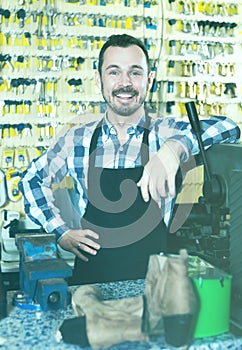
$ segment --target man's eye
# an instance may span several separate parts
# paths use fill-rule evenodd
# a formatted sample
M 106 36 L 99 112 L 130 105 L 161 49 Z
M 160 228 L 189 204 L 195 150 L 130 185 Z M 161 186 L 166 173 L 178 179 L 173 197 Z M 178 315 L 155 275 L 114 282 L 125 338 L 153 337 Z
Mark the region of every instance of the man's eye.
M 140 76 L 143 74 L 141 72 L 137 71 L 133 71 L 131 74 L 134 76 Z
M 118 75 L 118 72 L 116 71 L 110 71 L 109 74 L 110 75 L 114 76 Z

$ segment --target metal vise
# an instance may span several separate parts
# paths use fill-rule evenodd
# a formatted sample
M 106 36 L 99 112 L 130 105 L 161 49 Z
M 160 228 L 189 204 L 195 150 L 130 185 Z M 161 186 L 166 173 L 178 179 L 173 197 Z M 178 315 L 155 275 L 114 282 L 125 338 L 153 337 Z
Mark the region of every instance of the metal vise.
M 19 277 L 20 291 L 15 295 L 14 300 L 15 305 L 23 309 L 47 311 L 50 310 L 64 309 L 68 303 L 68 285 L 65 279 L 66 279 L 72 275 L 72 268 L 64 260 L 59 258 L 57 250 L 56 237 L 54 234 L 16 234 L 15 238 L 16 244 L 19 250 L 20 254 Z

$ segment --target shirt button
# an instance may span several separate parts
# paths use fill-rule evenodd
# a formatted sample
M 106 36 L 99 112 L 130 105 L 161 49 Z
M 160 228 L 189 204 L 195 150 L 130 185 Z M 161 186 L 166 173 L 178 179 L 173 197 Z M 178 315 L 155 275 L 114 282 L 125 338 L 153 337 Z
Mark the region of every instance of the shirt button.
M 119 152 L 123 152 L 123 146 L 120 146 Z

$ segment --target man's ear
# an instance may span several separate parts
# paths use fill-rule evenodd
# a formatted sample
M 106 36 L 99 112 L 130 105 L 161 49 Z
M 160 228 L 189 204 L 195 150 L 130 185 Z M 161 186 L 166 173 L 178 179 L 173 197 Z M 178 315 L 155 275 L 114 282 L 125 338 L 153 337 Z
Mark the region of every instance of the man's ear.
M 149 71 L 148 80 L 148 90 L 151 89 L 154 79 L 154 73 L 152 70 L 150 73 Z
M 98 70 L 96 70 L 95 75 L 96 84 L 97 88 L 101 91 L 101 78 L 99 73 Z

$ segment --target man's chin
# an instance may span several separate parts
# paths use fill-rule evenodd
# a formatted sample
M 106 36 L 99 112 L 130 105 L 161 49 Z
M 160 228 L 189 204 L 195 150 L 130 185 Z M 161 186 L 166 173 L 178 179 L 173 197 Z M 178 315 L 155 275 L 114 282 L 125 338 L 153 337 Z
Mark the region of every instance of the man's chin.
M 119 115 L 122 116 L 126 117 L 130 116 L 136 112 L 140 107 L 141 106 L 133 106 L 133 107 L 129 105 L 122 104 L 122 106 L 110 106 L 113 111 L 114 112 Z
M 136 109 L 129 109 L 131 108 L 127 109 L 123 108 L 123 109 L 114 110 L 115 113 L 119 115 L 124 117 L 128 117 L 135 113 L 138 110 Z

